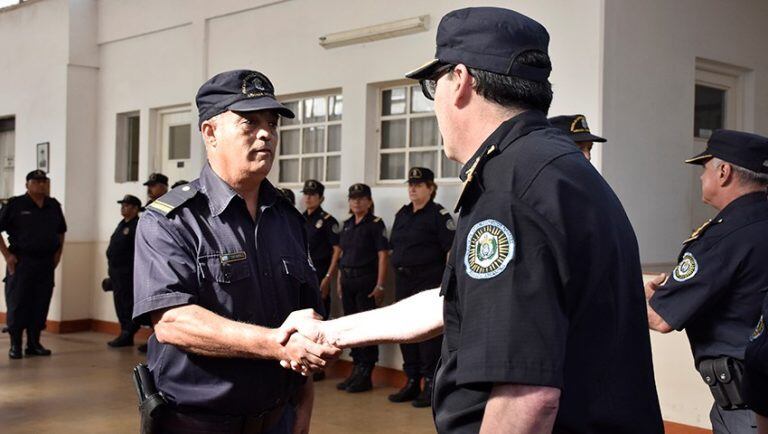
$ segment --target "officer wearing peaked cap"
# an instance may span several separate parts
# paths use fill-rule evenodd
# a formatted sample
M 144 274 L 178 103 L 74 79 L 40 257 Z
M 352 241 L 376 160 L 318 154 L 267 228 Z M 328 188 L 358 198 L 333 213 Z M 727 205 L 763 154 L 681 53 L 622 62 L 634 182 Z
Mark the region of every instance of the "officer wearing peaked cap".
M 580 114 L 574 115 L 565 115 L 548 118 L 551 125 L 567 134 L 576 144 L 588 160 L 591 160 L 591 152 L 594 142 L 606 142 L 606 139 L 592 134 L 589 127 L 585 116 Z
M 713 133 L 704 152 L 685 162 L 702 166 L 701 183 L 702 201 L 716 209 L 718 214 L 699 228 L 684 242 L 678 258 L 678 264 L 668 278 L 664 273 L 646 284 L 646 295 L 649 299 L 648 319 L 650 328 L 664 333 L 685 329 L 691 345 L 696 368 L 712 391 L 716 402 L 709 413 L 714 433 L 755 433 L 755 421 L 752 412 L 744 408 L 744 399 L 738 389 L 748 339 L 760 317 L 760 308 L 768 283 L 768 269 L 764 260 L 768 257 L 768 202 L 766 190 L 768 186 L 768 138 L 744 132 L 720 130 Z M 723 382 L 722 377 L 734 380 Z
M 143 185 L 147 187 L 147 193 L 148 201 L 147 205 L 161 196 L 168 192 L 169 180 L 167 176 L 161 173 L 153 173 L 149 175 L 147 180 Z
M 139 221 L 136 238 L 134 319 L 151 318 L 155 332 L 149 340 L 148 366 L 156 386 L 166 401 L 162 411 L 141 413 L 162 432 L 195 432 L 284 433 L 308 431 L 311 410 L 312 382 L 280 367 L 279 361 L 290 361 L 309 372 L 324 367 L 325 360 L 339 355 L 337 349 L 312 342 L 297 334 L 290 334 L 295 318 L 319 317 L 308 309 L 322 312 L 319 290 L 307 249 L 303 217 L 267 179 L 275 154 L 279 116 L 294 117 L 293 113 L 275 99 L 271 81 L 258 71 L 237 70 L 220 73 L 201 85 L 196 98 L 200 127 L 208 159 L 198 179 L 176 188 L 151 203 Z
M 440 285 L 448 253 L 451 247 L 456 227 L 450 212 L 434 201 L 437 190 L 432 169 L 421 167 L 413 167 L 408 171 L 407 190 L 410 202 L 397 212 L 390 237 L 390 243 L 392 250 L 391 261 L 395 271 L 395 298 L 399 301 L 425 290 L 431 289 Z M 435 368 L 440 355 L 442 336 L 437 336 L 423 342 L 400 345 L 403 358 L 403 369 L 408 378 L 406 384 L 396 393 L 389 396 L 391 402 L 402 402 L 411 401 L 414 407 L 429 407 L 431 403 L 431 394 Z M 420 386 L 423 377 L 425 386 Z
M 520 432 L 659 434 L 664 432 L 654 382 L 649 333 L 646 320 L 637 240 L 622 205 L 604 180 L 567 137 L 552 128 L 545 117 L 551 102 L 549 36 L 543 25 L 515 11 L 478 6 L 449 12 L 438 25 L 436 58 L 406 76 L 419 80 L 424 94 L 433 101 L 446 156 L 464 164 L 460 175 L 465 184 L 459 200 L 457 229 L 440 290 L 424 291 L 382 310 L 314 325 L 315 329 L 343 347 L 386 341 L 416 342 L 444 331 L 442 356 L 434 378 L 433 412 L 439 433 Z

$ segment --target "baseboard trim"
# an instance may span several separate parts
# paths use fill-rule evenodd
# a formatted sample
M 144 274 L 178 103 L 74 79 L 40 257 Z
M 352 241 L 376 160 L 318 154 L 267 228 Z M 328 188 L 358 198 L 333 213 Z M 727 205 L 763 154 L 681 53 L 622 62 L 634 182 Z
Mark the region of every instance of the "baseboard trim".
M 93 331 L 118 336 L 121 330 L 119 323 L 94 319 L 80 319 L 76 320 L 66 320 L 62 321 L 46 320 L 46 331 L 55 334 L 63 334 L 87 331 Z M 141 328 L 134 337 L 146 340 L 152 334 L 152 330 L 147 328 Z M 0 323 L 6 323 L 6 312 L 0 312 Z
M 386 367 L 376 366 L 373 372 L 372 380 L 375 386 L 379 386 L 399 388 L 403 386 L 408 379 L 404 372 L 396 369 Z M 665 434 L 712 434 L 711 430 L 701 428 L 678 423 L 664 421 Z M 348 376 L 352 369 L 352 362 L 345 360 L 338 360 L 331 366 L 327 368 L 326 372 L 329 377 L 335 377 L 342 378 Z

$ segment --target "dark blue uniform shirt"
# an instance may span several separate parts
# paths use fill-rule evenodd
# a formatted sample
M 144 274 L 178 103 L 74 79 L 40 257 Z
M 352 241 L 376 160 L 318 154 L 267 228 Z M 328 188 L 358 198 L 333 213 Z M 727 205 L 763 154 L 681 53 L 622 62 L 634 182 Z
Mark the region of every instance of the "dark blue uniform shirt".
M 266 180 L 262 182 L 259 194 L 260 216 L 256 222 L 251 218 L 244 201 L 206 165 L 199 179 L 173 190 L 153 203 L 139 221 L 136 244 L 134 319 L 141 319 L 154 311 L 189 304 L 196 304 L 225 318 L 266 327 L 279 327 L 291 311 L 309 307 L 321 311 L 317 279 L 309 261 L 301 214 Z M 153 335 L 149 342 L 148 363 L 157 384 L 172 406 L 184 411 L 240 415 L 256 415 L 285 401 L 300 383 L 302 377 L 280 367 L 278 361 L 237 358 L 217 358 L 189 353 L 172 345 L 159 344 Z
M 302 214 L 306 220 L 305 228 L 307 235 L 309 246 L 310 256 L 315 264 L 330 264 L 333 252 L 333 247 L 339 245 L 339 234 L 341 229 L 336 219 L 321 208 L 317 208 L 310 216 L 306 211 Z
M 686 329 L 697 367 L 701 359 L 728 356 L 742 360 L 749 337 L 760 315 L 760 308 L 765 290 L 768 286 L 768 201 L 765 193 L 752 193 L 738 198 L 725 207 L 709 224 L 697 231 L 685 242 L 678 259 L 679 263 L 665 284 L 658 289 L 650 301 L 651 307 L 672 327 L 677 330 Z
M 376 217 L 369 212 L 360 222 L 356 224 L 354 215 L 345 220 L 340 238 L 340 246 L 343 252 L 340 262 L 341 267 L 357 268 L 364 267 L 376 267 L 378 264 L 378 251 L 389 250 L 389 243 L 386 236 L 386 228 L 384 223 L 380 217 Z
M 450 212 L 441 205 L 430 200 L 423 208 L 414 213 L 412 203 L 405 205 L 397 212 L 390 237 L 390 242 L 392 250 L 391 260 L 393 267 L 413 267 L 438 263 L 442 265 L 451 246 L 456 227 Z
M 127 222 L 123 218 L 118 224 L 110 239 L 106 254 L 109 268 L 117 270 L 132 270 L 134 262 L 134 250 L 136 230 L 139 218 L 137 217 Z
M 654 434 L 664 432 L 655 387 L 638 249 L 634 233 L 620 202 L 611 189 L 565 134 L 550 127 L 544 114 L 531 109 L 503 123 L 485 141 L 461 172 L 466 184 L 459 200 L 460 212 L 455 239 L 441 287 L 444 298 L 444 336 L 442 356 L 435 380 L 434 411 L 439 433 L 478 433 L 493 384 L 501 383 L 547 386 L 561 389 L 561 399 L 553 433 L 621 433 Z
M 749 339 L 750 342 L 747 347 L 745 354 L 745 374 L 743 380 L 743 394 L 746 402 L 752 410 L 765 417 L 768 417 L 768 333 L 766 333 L 766 319 L 768 319 L 768 285 L 763 290 L 764 298 L 762 308 L 762 314 Z
M 25 194 L 20 196 L 12 197 L 0 212 L 0 232 L 7 231 L 9 239 L 9 250 L 16 255 L 52 255 L 61 248 L 60 235 L 67 231 L 67 225 L 60 204 L 56 199 L 48 197 L 44 198 L 43 207 L 38 207 L 29 194 Z

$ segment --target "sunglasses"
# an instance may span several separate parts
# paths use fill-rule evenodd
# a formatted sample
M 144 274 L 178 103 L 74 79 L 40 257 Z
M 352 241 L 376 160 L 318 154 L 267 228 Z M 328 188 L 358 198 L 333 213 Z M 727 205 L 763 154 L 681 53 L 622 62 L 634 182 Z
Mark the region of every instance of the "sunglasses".
M 454 69 L 455 65 L 444 65 L 435 70 L 430 78 L 423 79 L 419 81 L 423 93 L 425 97 L 429 100 L 434 100 L 436 85 L 437 81 L 444 75 L 450 72 Z

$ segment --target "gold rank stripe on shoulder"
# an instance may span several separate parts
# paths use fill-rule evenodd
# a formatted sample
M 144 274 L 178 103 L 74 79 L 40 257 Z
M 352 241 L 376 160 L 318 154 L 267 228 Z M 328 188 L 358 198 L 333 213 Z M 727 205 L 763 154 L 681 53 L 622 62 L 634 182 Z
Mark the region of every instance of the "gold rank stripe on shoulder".
M 330 218 L 332 216 L 329 214 L 327 214 L 322 218 L 326 220 Z
M 378 223 L 379 222 L 382 220 L 381 217 L 376 217 L 374 220 L 374 222 Z
M 691 236 L 682 243 L 686 244 L 695 240 L 699 238 L 703 234 L 705 230 L 709 228 L 711 225 L 720 223 L 724 220 L 722 218 L 715 221 L 711 219 L 708 220 L 698 228 L 692 232 Z
M 160 200 L 155 200 L 148 205 L 149 208 L 153 208 L 159 211 L 164 214 L 168 214 L 170 212 L 174 209 L 174 207 L 164 202 L 158 201 Z
M 471 167 L 467 170 L 466 174 L 466 178 L 462 186 L 462 190 L 457 201 L 454 211 L 458 212 L 462 199 L 467 188 L 473 179 L 474 177 L 475 171 L 478 165 L 483 158 L 490 155 L 496 151 L 496 145 L 491 145 L 488 149 L 485 154 L 478 156 L 474 161 Z

